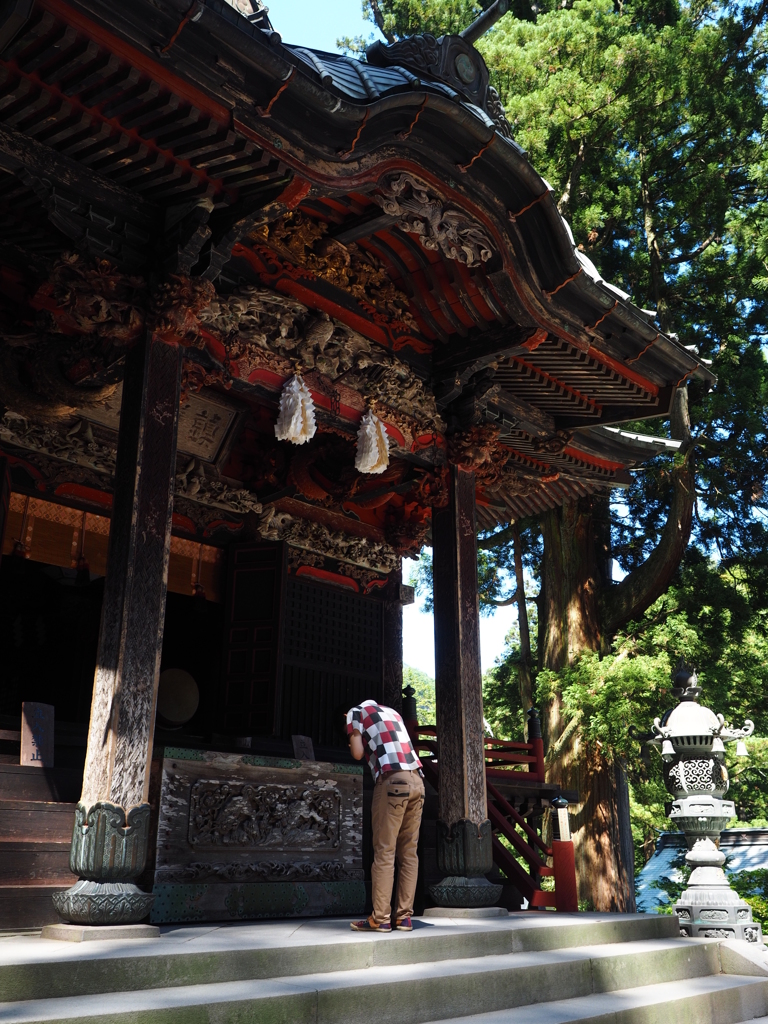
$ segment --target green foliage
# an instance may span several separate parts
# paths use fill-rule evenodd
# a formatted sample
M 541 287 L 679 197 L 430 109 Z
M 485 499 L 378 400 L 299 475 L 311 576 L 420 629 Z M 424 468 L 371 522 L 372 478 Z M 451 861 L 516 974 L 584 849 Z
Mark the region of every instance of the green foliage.
M 630 725 L 646 732 L 655 717 L 675 703 L 671 693 L 673 671 L 680 657 L 700 667 L 699 679 L 704 691 L 702 699 L 739 725 L 746 716 L 755 721 L 758 733 L 768 734 L 768 708 L 763 696 L 768 689 L 768 638 L 766 630 L 768 611 L 762 604 L 762 593 L 753 591 L 744 575 L 729 570 L 691 549 L 667 594 L 655 602 L 639 622 L 631 623 L 615 640 L 613 653 L 603 658 L 586 651 L 573 667 L 558 673 L 540 672 L 537 679 L 539 700 L 548 701 L 555 690 L 561 692 L 566 717 L 581 716 L 583 736 L 631 763 L 638 758 L 638 746 L 626 733 Z M 750 771 L 768 771 L 763 744 L 751 740 L 760 764 Z
M 595 261 L 606 278 L 626 289 L 638 305 L 657 309 L 661 328 L 673 331 L 711 360 L 719 381 L 713 393 L 693 381 L 689 393 L 698 464 L 699 515 L 693 533 L 702 550 L 747 564 L 753 573 L 765 575 L 766 544 L 764 495 L 768 460 L 768 368 L 763 349 L 767 327 L 766 286 L 768 162 L 765 156 L 766 106 L 766 30 L 764 9 L 713 3 L 704 10 L 698 6 L 580 0 L 541 15 L 534 24 L 506 16 L 480 45 L 497 78 L 516 138 L 528 151 L 534 166 L 550 181 L 581 250 Z M 666 517 L 674 458 L 663 456 L 644 469 L 614 512 L 614 554 L 626 572 L 641 564 L 655 544 Z M 659 430 L 659 424 L 641 424 L 642 430 Z
M 420 725 L 434 725 L 436 721 L 435 690 L 435 680 L 422 671 L 407 665 L 403 665 L 403 687 L 410 686 L 414 688 L 417 705 L 418 719 Z
M 525 709 L 522 708 L 517 667 L 513 662 L 501 659 L 498 664 L 485 673 L 483 677 L 483 702 L 484 714 L 494 736 L 502 739 L 522 741 L 524 736 Z
M 524 737 L 524 724 L 528 708 L 522 706 L 519 669 L 521 664 L 520 633 L 518 623 L 515 619 L 505 637 L 505 646 L 495 665 L 483 675 L 484 714 L 495 736 L 506 740 L 522 741 Z M 533 660 L 535 665 L 535 642 L 537 619 L 537 606 L 531 602 L 528 609 L 529 621 L 533 639 Z
M 768 870 L 764 869 L 746 870 L 728 875 L 731 886 L 752 909 L 753 919 L 759 922 L 768 922 Z
M 674 906 L 687 886 L 691 873 L 691 869 L 684 861 L 685 850 L 684 848 L 672 866 L 676 873 L 679 873 L 679 878 L 674 879 L 664 876 L 652 882 L 650 887 L 666 894 L 667 900 L 660 899 L 656 909 L 658 913 L 671 915 L 674 911 Z
M 427 32 L 437 36 L 447 33 L 458 33 L 475 19 L 489 3 L 481 4 L 471 0 L 391 0 L 391 2 L 376 5 L 368 4 L 364 5 L 365 16 L 371 21 L 375 20 L 374 7 L 377 6 L 384 12 L 382 26 L 384 33 L 397 38 L 402 38 L 418 33 Z
M 656 841 L 660 832 L 673 829 L 667 817 L 665 805 L 670 797 L 663 784 L 660 764 L 655 760 L 646 766 L 648 778 L 635 778 L 635 783 L 630 785 L 630 820 L 634 850 L 634 867 L 636 875 L 654 853 Z
M 657 832 L 671 827 L 664 808 L 671 799 L 663 784 L 661 759 L 657 749 L 642 746 L 628 734 L 632 725 L 641 733 L 647 733 L 653 720 L 675 704 L 670 681 L 679 657 L 701 666 L 702 700 L 737 726 L 749 716 L 763 735 L 768 734 L 768 709 L 763 695 L 768 691 L 768 642 L 765 607 L 744 576 L 712 563 L 692 549 L 668 592 L 651 607 L 641 621 L 634 623 L 615 639 L 614 652 L 602 659 L 590 652 L 583 654 L 573 667 L 557 674 L 545 671 L 537 676 L 537 699 L 545 704 L 555 691 L 561 692 L 566 719 L 579 718 L 583 738 L 599 745 L 607 759 L 622 758 L 631 786 L 631 821 L 635 850 L 635 866 L 638 871 L 652 854 Z M 729 745 L 726 761 L 731 781 L 729 797 L 735 801 L 738 822 L 761 827 L 768 817 L 768 740 L 757 738 L 748 740 L 749 759 L 736 758 Z

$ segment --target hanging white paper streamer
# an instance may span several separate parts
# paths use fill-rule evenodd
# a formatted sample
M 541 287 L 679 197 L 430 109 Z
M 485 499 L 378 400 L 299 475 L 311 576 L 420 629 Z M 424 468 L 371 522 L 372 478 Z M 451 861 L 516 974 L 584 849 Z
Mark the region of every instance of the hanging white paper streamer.
M 389 463 L 389 440 L 384 423 L 369 409 L 362 418 L 357 437 L 357 452 L 355 462 L 356 468 L 361 472 L 369 474 L 378 474 L 384 472 Z
M 300 375 L 296 374 L 284 385 L 280 398 L 278 418 L 275 427 L 275 434 L 278 440 L 287 440 L 295 444 L 302 444 L 310 440 L 316 432 L 314 405 L 311 395 Z

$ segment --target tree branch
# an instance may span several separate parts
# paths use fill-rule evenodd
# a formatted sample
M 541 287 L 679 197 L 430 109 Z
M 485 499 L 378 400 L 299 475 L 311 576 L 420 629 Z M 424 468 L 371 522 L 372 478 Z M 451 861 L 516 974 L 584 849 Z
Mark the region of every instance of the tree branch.
M 715 232 L 711 232 L 708 238 L 689 253 L 667 258 L 667 262 L 674 264 L 688 261 L 703 253 L 709 246 L 712 242 L 717 240 L 717 236 Z
M 517 590 L 508 598 L 500 600 L 492 598 L 483 598 L 483 603 L 499 607 L 504 607 L 509 606 L 518 601 L 518 593 Z
M 683 386 L 677 390 L 672 407 L 671 424 L 671 437 L 684 442 L 682 450 L 685 456 L 683 464 L 674 468 L 672 472 L 674 490 L 669 514 L 657 546 L 643 564 L 628 575 L 617 585 L 608 588 L 603 592 L 601 614 L 605 634 L 612 637 L 629 622 L 638 619 L 667 589 L 684 555 L 690 536 L 695 498 L 695 479 L 687 391 Z
M 487 550 L 507 543 L 513 540 L 515 535 L 515 525 L 511 524 L 486 538 L 478 539 L 477 545 L 478 549 Z
M 555 763 L 570 741 L 576 732 L 582 720 L 582 713 L 579 709 L 568 722 L 559 738 L 550 746 L 545 757 L 545 763 L 550 764 Z
M 395 43 L 396 39 L 395 35 L 386 29 L 383 15 L 379 6 L 378 0 L 367 0 L 370 9 L 373 16 L 374 22 L 386 39 L 389 44 Z
M 583 137 L 580 141 L 578 153 L 572 165 L 567 184 L 563 193 L 558 203 L 558 212 L 564 217 L 568 209 L 574 192 L 578 187 L 585 156 L 586 146 Z

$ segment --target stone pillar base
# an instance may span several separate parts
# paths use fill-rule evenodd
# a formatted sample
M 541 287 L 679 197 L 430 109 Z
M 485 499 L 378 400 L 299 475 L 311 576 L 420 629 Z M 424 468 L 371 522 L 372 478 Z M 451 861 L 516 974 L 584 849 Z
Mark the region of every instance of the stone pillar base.
M 78 925 L 118 925 L 139 923 L 149 915 L 156 896 L 142 892 L 134 883 L 112 882 L 101 882 L 80 880 L 67 891 L 54 894 L 52 898 L 56 911 L 65 922 Z
M 490 821 L 486 820 L 478 824 L 467 818 L 451 824 L 438 819 L 436 836 L 437 842 L 436 856 L 438 869 L 446 875 L 440 883 L 429 887 L 430 895 L 440 907 L 459 908 L 476 908 L 492 906 L 501 898 L 503 887 L 489 882 L 484 876 L 493 867 L 492 848 L 492 830 Z
M 114 926 L 98 926 L 66 924 L 46 925 L 42 930 L 41 938 L 46 939 L 75 942 L 133 939 L 152 939 L 160 937 L 160 929 L 156 926 L 145 924 L 122 924 Z
M 489 882 L 485 877 L 448 876 L 438 884 L 429 887 L 429 892 L 439 907 L 450 908 L 483 908 L 492 906 L 500 899 L 503 891 L 503 886 Z
M 439 919 L 443 918 L 472 919 L 505 918 L 509 917 L 509 911 L 502 907 L 493 906 L 487 907 L 463 908 L 437 906 L 426 909 L 423 914 L 423 918 L 430 918 Z

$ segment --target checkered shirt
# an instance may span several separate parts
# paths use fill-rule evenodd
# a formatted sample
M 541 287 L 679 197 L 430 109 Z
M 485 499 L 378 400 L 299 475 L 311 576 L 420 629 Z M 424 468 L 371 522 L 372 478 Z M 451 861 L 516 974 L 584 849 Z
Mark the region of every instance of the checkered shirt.
M 421 768 L 421 763 L 414 750 L 401 716 L 393 709 L 378 704 L 372 700 L 366 700 L 351 709 L 347 713 L 347 732 L 350 736 L 354 730 L 359 731 L 363 739 L 366 759 L 375 779 L 385 772 L 408 770 L 417 770 Z

